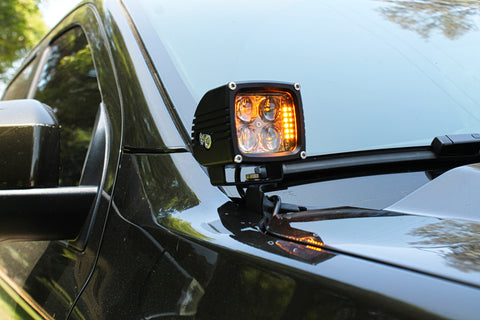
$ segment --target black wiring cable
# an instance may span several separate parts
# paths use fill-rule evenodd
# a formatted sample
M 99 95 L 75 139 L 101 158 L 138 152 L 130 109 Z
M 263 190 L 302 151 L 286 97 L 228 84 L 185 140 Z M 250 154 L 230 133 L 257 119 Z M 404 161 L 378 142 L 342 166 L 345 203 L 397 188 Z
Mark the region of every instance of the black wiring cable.
M 239 183 L 240 181 L 241 183 L 241 167 L 236 167 L 235 170 L 235 182 Z M 245 197 L 245 192 L 243 188 L 238 183 L 236 186 L 237 191 L 242 199 L 246 198 Z
M 274 208 L 272 213 L 272 217 L 274 217 L 278 216 L 279 213 L 281 208 L 282 202 L 280 197 L 276 195 L 273 196 L 269 198 L 275 203 Z

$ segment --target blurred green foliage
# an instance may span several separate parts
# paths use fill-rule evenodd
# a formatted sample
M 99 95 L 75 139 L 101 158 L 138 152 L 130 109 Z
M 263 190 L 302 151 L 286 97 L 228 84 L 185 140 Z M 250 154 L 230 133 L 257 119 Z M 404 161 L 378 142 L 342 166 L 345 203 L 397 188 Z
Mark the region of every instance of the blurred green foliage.
M 11 288 L 0 278 L 0 320 L 30 320 L 28 319 L 39 320 L 43 318 L 39 315 Z
M 5 73 L 12 65 L 16 61 L 24 57 L 27 53 L 47 32 L 47 27 L 37 6 L 42 0 L 0 0 L 0 80 L 5 80 Z

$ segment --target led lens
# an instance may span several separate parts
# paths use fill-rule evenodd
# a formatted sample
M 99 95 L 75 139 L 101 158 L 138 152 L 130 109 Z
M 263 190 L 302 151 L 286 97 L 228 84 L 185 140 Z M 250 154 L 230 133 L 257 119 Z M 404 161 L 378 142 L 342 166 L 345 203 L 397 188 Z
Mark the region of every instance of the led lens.
M 237 118 L 246 123 L 251 122 L 253 119 L 254 114 L 254 110 L 252 102 L 250 98 L 245 96 L 241 96 L 236 98 L 236 104 L 235 102 Z
M 265 150 L 271 152 L 277 152 L 280 145 L 281 139 L 281 135 L 279 131 L 274 127 L 271 125 L 267 126 L 265 126 L 262 130 L 260 134 L 260 141 L 262 145 Z
M 261 102 L 259 106 L 259 113 L 263 121 L 270 122 L 274 121 L 279 113 L 280 105 L 280 99 L 277 97 L 271 96 L 269 96 L 264 99 Z
M 240 92 L 235 95 L 235 122 L 237 130 L 237 138 L 240 151 L 244 153 L 254 154 L 264 154 L 283 153 L 295 150 L 297 146 L 297 123 L 295 107 L 292 96 L 289 92 L 276 89 L 268 90 L 263 89 L 256 91 Z
M 241 127 L 240 127 L 237 134 L 241 150 L 247 153 L 252 152 L 255 148 L 257 144 L 257 137 L 255 133 L 255 129 L 251 126 L 246 125 Z

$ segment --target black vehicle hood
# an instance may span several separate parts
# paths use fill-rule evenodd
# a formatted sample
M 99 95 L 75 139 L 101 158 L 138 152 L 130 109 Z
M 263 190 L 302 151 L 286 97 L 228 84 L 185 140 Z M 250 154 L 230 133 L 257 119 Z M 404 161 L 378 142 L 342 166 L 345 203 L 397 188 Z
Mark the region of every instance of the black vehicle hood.
M 315 210 L 283 215 L 281 219 L 273 219 L 268 232 L 291 239 L 293 233 L 311 234 L 321 246 L 331 250 L 443 278 L 480 288 L 480 198 L 477 194 L 480 189 L 480 165 L 462 166 L 451 170 L 384 210 L 375 210 L 352 208 L 343 208 Z

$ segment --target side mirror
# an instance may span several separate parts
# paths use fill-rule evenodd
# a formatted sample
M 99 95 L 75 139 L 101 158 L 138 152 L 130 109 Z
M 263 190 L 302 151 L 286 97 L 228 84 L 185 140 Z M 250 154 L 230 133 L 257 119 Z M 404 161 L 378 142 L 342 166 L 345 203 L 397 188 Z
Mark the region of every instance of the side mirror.
M 36 187 L 53 187 L 58 185 L 59 167 L 59 151 L 60 131 L 58 122 L 51 108 L 35 100 L 13 100 L 0 102 L 0 189 L 20 189 Z
M 60 128 L 54 113 L 51 108 L 35 100 L 14 100 L 10 101 L 0 101 L 0 190 L 0 215 L 0 241 L 11 240 L 67 240 L 74 239 L 79 233 L 91 209 L 98 192 L 98 186 L 58 187 L 60 144 Z

